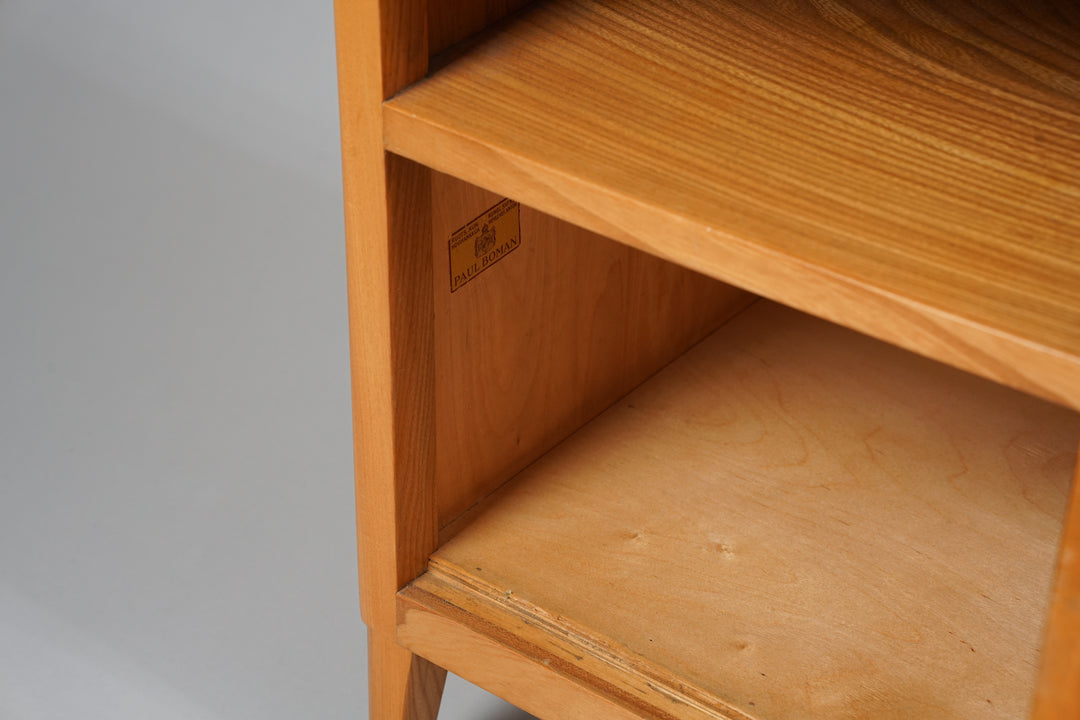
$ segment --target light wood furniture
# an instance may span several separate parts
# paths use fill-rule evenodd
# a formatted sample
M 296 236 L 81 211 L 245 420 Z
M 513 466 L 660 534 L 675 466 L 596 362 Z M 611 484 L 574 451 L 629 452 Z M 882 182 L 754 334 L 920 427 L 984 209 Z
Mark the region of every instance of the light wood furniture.
M 448 669 L 543 718 L 1079 718 L 1080 712 L 1080 497 L 1074 490 L 1080 417 L 1080 6 L 1063 0 L 956 2 L 938 0 L 515 0 L 336 0 L 347 226 L 362 610 L 369 629 L 371 718 L 432 720 Z

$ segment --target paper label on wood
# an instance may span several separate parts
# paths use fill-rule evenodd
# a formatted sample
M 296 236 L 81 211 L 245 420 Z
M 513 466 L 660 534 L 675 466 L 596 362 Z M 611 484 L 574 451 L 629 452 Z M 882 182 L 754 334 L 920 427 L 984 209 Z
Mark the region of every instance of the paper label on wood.
M 449 241 L 450 275 L 450 288 L 453 293 L 459 289 L 519 247 L 521 243 L 519 210 L 520 204 L 509 199 L 505 199 L 453 233 Z

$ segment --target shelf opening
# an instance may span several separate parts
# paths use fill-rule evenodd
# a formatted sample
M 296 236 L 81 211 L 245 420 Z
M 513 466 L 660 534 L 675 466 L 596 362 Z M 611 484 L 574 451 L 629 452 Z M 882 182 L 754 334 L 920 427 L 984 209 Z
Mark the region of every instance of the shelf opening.
M 1070 410 L 1025 395 L 772 303 L 758 302 L 502 487 L 433 558 L 430 571 L 415 588 L 404 591 L 401 631 L 419 654 L 433 654 L 453 672 L 460 659 L 420 633 L 409 633 L 409 619 L 442 612 L 478 637 L 495 635 L 526 658 L 573 669 L 567 679 L 643 716 L 793 718 L 1015 718 L 1028 713 L 1059 538 L 1080 435 L 1080 416 Z

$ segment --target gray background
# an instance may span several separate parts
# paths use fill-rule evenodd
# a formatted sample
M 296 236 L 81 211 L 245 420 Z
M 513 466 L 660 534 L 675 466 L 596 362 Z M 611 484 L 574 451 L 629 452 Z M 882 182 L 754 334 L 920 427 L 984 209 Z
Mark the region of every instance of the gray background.
M 93 0 L 0 0 L 0 719 L 61 718 L 366 718 L 365 632 L 357 610 L 343 238 L 331 3 L 237 0 Z M 510 720 L 527 716 L 452 677 L 441 717 Z

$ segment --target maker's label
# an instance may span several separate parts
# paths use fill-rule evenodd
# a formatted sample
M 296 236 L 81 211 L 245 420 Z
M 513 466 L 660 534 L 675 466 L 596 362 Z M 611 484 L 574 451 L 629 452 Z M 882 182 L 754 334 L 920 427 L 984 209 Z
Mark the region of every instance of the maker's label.
M 519 203 L 505 199 L 453 233 L 449 241 L 450 277 L 451 293 L 459 289 L 519 247 L 521 243 L 520 232 Z

